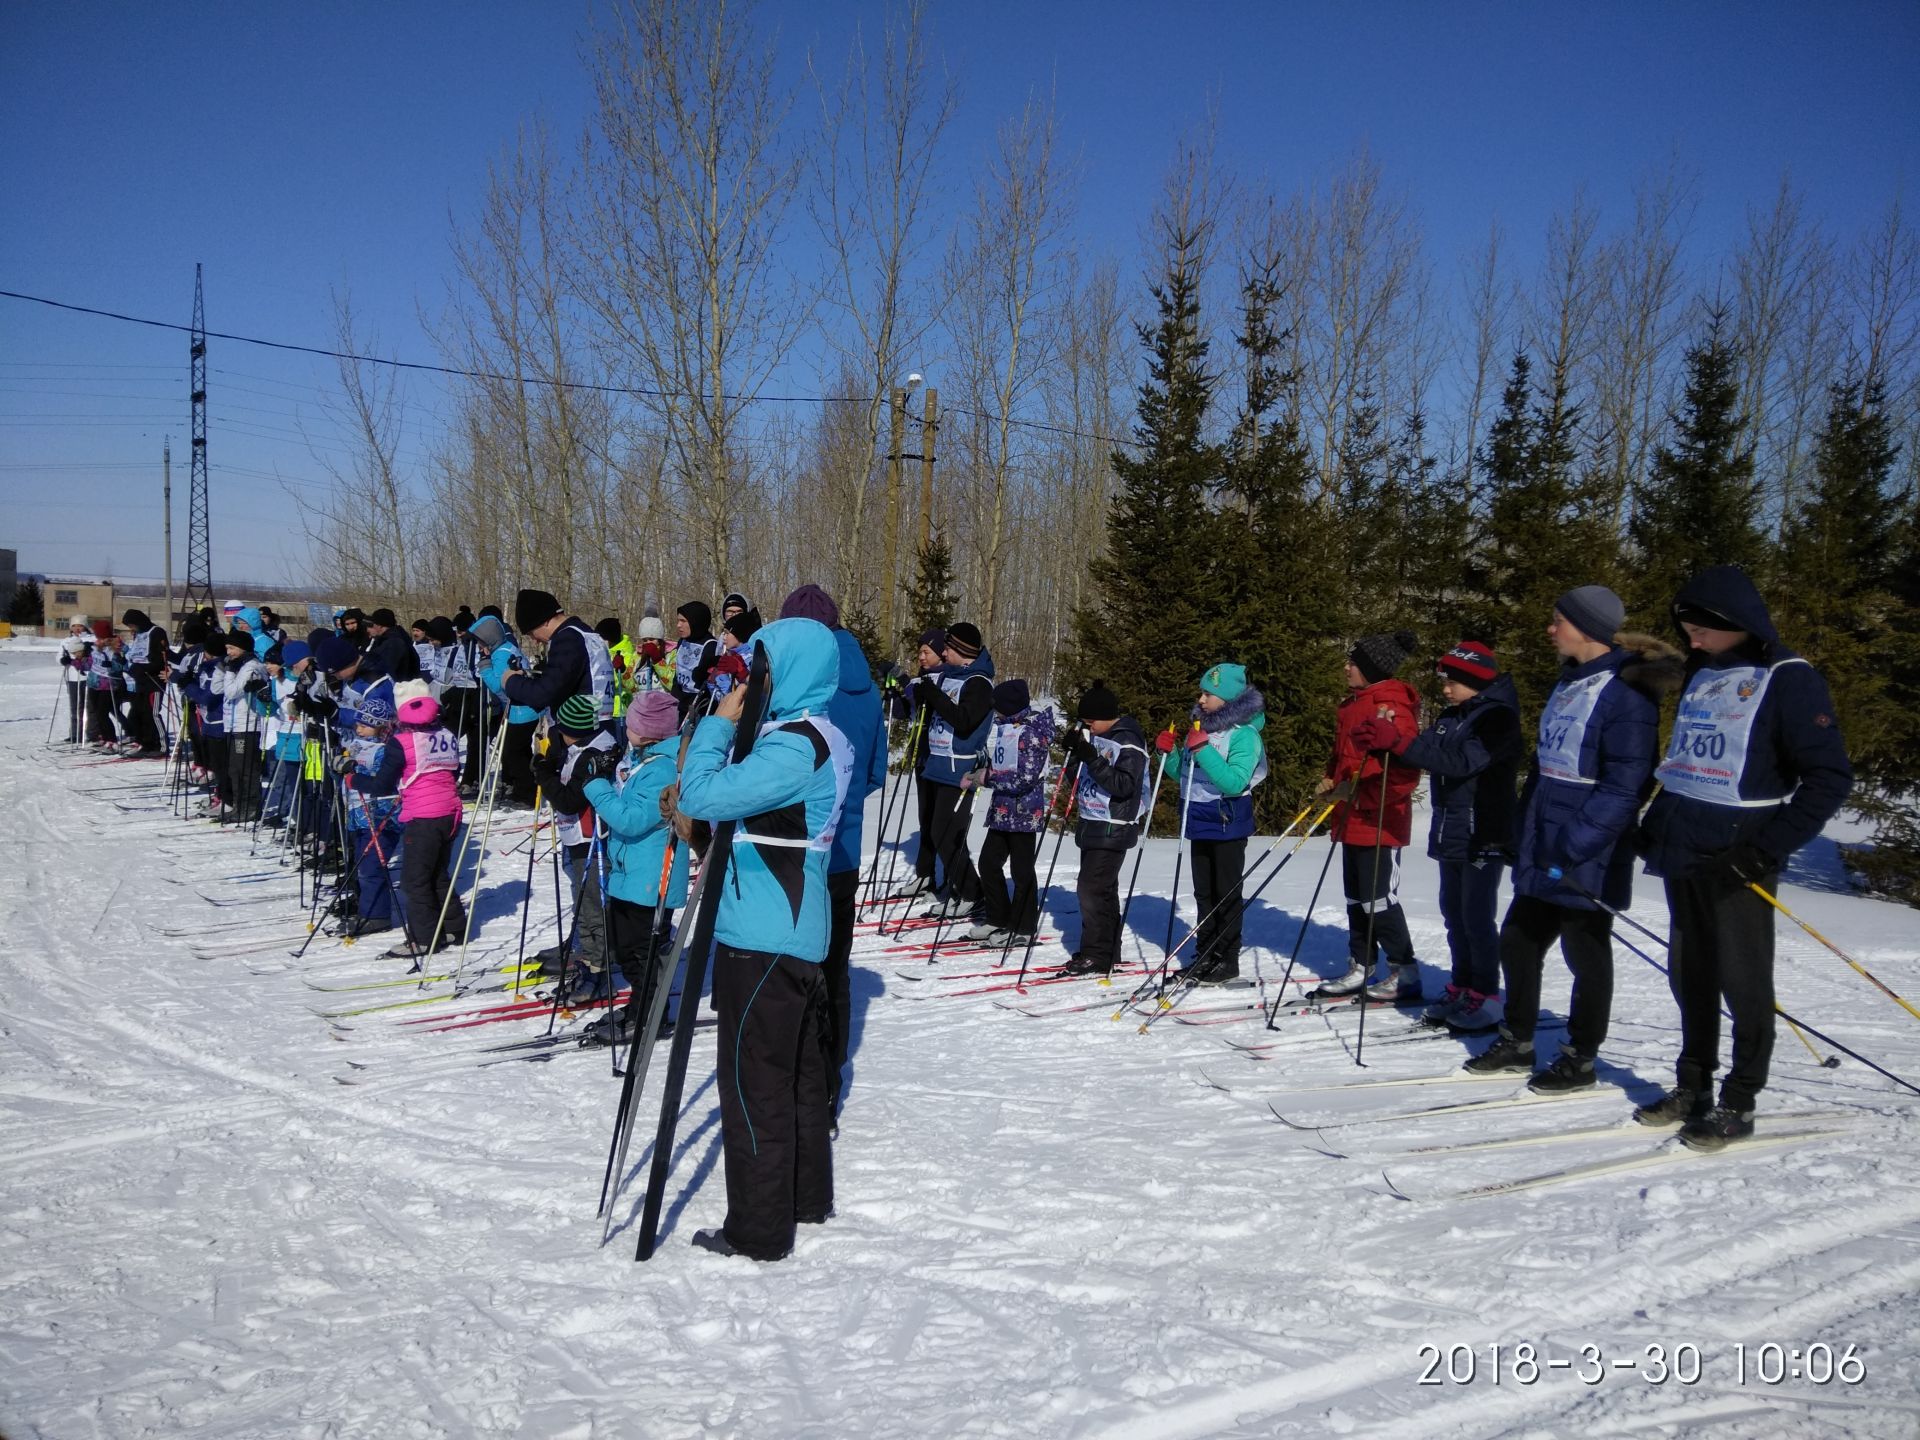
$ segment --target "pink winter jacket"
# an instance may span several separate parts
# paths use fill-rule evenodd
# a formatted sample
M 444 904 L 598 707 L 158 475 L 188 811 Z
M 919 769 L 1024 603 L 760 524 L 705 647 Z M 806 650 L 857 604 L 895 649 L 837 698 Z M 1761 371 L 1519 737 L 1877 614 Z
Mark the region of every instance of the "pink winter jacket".
M 401 798 L 399 817 L 402 822 L 451 816 L 457 828 L 463 810 L 457 787 L 461 760 L 458 739 L 448 728 L 437 724 L 429 726 L 402 726 L 394 736 L 403 753 L 403 766 L 398 785 Z

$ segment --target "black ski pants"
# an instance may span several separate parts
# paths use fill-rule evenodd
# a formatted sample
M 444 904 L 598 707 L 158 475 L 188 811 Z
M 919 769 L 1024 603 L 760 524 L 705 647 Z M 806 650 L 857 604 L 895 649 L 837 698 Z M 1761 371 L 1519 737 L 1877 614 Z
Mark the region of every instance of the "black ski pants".
M 823 1222 L 833 1206 L 829 1008 L 821 966 L 788 956 L 717 945 L 714 957 L 713 1002 L 718 1020 L 718 1076 L 728 1209 L 723 1234 L 735 1249 L 755 1259 L 778 1260 L 792 1251 L 796 1223 Z
M 1247 842 L 1245 838 L 1210 840 L 1195 839 L 1190 842 L 1190 862 L 1199 921 L 1189 964 L 1201 965 L 1212 974 L 1237 974 L 1241 947 L 1244 910 L 1242 888 Z
M 920 857 L 937 856 L 940 866 L 940 895 L 971 905 L 980 899 L 980 883 L 972 865 L 967 846 L 974 790 L 921 780 L 922 833 Z M 916 871 L 931 877 L 931 858 L 927 858 L 927 868 L 921 868 L 921 859 L 916 859 Z
M 828 951 L 822 967 L 831 1026 L 831 1076 L 834 1094 L 833 1113 L 837 1118 L 844 1082 L 844 1071 L 850 1052 L 850 956 L 855 923 L 860 873 L 857 869 L 829 873 L 828 880 L 830 927 Z
M 225 797 L 237 821 L 248 821 L 259 813 L 261 801 L 261 763 L 258 730 L 244 730 L 228 737 L 226 758 L 227 792 Z M 144 703 L 136 696 L 135 706 Z
M 1505 1030 L 1517 1040 L 1532 1043 L 1537 1025 L 1545 954 L 1556 938 L 1573 979 L 1566 1047 L 1590 1056 L 1596 1054 L 1608 1033 L 1614 977 L 1611 938 L 1612 916 L 1605 911 L 1564 907 L 1534 896 L 1516 896 L 1511 903 L 1500 932 L 1501 960 L 1507 987 Z
M 465 743 L 460 783 L 470 786 L 476 784 L 485 752 L 485 744 L 481 734 L 479 693 L 476 688 L 447 687 L 442 693 L 443 714 L 448 728 Z
M 112 692 L 104 689 L 88 689 L 87 694 L 87 719 L 88 739 L 94 743 L 111 743 L 118 738 L 115 726 Z
M 670 908 L 663 917 L 659 932 L 655 934 L 656 908 L 609 896 L 607 919 L 608 933 L 616 962 L 630 993 L 626 1008 L 630 1014 L 642 1015 L 652 1002 L 651 986 L 670 985 L 673 977 L 659 973 L 673 952 L 670 936 L 673 912 Z M 671 1015 L 669 1005 L 661 1014 Z
M 451 864 L 457 830 L 456 816 L 412 819 L 404 823 L 400 863 L 406 925 L 409 940 L 416 949 L 433 949 L 442 937 L 452 940 L 464 935 L 467 925 L 466 912 L 458 894 L 452 892 Z M 435 932 L 444 908 L 446 918 L 436 937 Z
M 1347 902 L 1350 959 L 1371 977 L 1379 952 L 1393 965 L 1411 965 L 1416 963 L 1411 937 L 1398 896 L 1401 851 L 1396 847 L 1342 842 L 1343 887 Z M 1369 953 L 1368 938 L 1370 927 L 1375 953 Z
M 1038 900 L 1035 862 L 1040 836 L 1032 832 L 1011 832 L 989 829 L 980 854 L 979 875 L 984 916 L 995 928 L 1023 934 L 1035 932 L 1038 921 Z M 1007 891 L 1006 872 L 1010 865 L 1014 882 L 1011 898 Z
M 501 786 L 511 801 L 522 806 L 531 806 L 535 797 L 536 787 L 532 769 L 532 748 L 537 722 L 508 723 L 501 761 Z
M 68 743 L 79 744 L 83 738 L 87 691 L 83 681 L 70 681 L 64 683 L 67 698 L 69 715 Z
M 1706 1092 L 1718 1067 L 1722 999 L 1732 1017 L 1731 1062 L 1720 1088 L 1720 1104 L 1739 1111 L 1749 1111 L 1767 1082 L 1776 1033 L 1774 998 L 1775 920 L 1768 902 L 1738 882 L 1680 878 L 1665 881 L 1670 916 L 1670 987 L 1680 1010 L 1682 1042 L 1675 1076 L 1679 1087 Z M 1758 883 L 1771 892 L 1778 877 L 1771 873 Z
M 125 721 L 129 739 L 137 741 L 143 750 L 158 750 L 164 748 L 154 713 L 155 692 L 143 686 L 137 686 L 129 693 Z
M 1119 875 L 1128 851 L 1115 849 L 1097 848 L 1081 850 L 1076 895 L 1080 917 L 1080 954 L 1082 961 L 1108 972 L 1118 963 L 1121 943 L 1120 920 Z

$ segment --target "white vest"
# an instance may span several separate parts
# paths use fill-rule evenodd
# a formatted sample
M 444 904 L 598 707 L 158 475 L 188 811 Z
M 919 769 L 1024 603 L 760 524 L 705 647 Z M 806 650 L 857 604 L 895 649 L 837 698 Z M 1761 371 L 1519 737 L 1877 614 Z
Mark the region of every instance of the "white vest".
M 1681 698 L 1666 756 L 1655 772 L 1664 789 L 1685 798 L 1727 807 L 1762 808 L 1779 804 L 1781 796 L 1741 799 L 1740 790 L 1755 721 L 1775 669 L 1758 665 L 1699 670 L 1691 677 Z M 1794 656 L 1781 664 L 1808 663 Z
M 928 749 L 930 754 L 949 761 L 970 763 L 977 758 L 978 751 L 958 751 L 955 747 L 958 738 L 952 724 L 935 712 L 928 728 Z M 974 676 L 970 674 L 963 676 L 943 676 L 938 681 L 940 688 L 953 703 L 958 704 L 966 682 Z
M 1585 732 L 1604 689 L 1615 677 L 1616 671 L 1604 669 L 1578 680 L 1558 682 L 1547 700 L 1539 720 L 1536 765 L 1541 776 L 1572 784 L 1593 785 L 1597 779 L 1581 774 L 1580 761 Z
M 830 851 L 844 808 L 854 768 L 854 755 L 849 742 L 826 716 L 803 714 L 765 723 L 756 732 L 758 738 L 777 730 L 802 723 L 810 724 L 827 744 L 835 782 L 835 797 L 823 829 L 809 837 L 773 837 L 754 834 L 747 829 L 745 820 L 735 827 L 735 842 L 770 848 L 801 848 L 818 852 Z

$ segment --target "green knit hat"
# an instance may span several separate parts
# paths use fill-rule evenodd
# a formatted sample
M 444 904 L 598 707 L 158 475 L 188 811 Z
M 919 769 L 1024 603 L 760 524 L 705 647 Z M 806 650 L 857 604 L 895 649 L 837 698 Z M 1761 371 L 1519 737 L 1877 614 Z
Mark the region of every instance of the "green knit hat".
M 555 712 L 555 720 L 561 728 L 574 733 L 587 734 L 598 728 L 599 720 L 598 706 L 592 696 L 576 693 L 562 702 Z
M 1200 687 L 1204 692 L 1212 694 L 1227 702 L 1235 701 L 1246 691 L 1248 683 L 1245 667 L 1231 662 L 1212 666 L 1202 677 Z

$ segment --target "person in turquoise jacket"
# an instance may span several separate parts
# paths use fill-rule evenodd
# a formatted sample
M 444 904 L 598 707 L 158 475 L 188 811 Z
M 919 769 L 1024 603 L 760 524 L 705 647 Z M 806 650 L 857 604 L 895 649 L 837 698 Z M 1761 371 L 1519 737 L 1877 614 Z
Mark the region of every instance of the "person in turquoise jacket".
M 1266 721 L 1263 696 L 1249 684 L 1244 666 L 1223 662 L 1204 672 L 1186 733 L 1163 732 L 1155 742 L 1181 786 L 1182 835 L 1189 840 L 1198 925 L 1191 965 L 1200 984 L 1226 984 L 1238 979 L 1242 928 L 1242 886 L 1247 840 L 1255 828 L 1251 792 L 1268 774 L 1262 735 Z
M 525 666 L 525 657 L 502 620 L 492 615 L 481 615 L 468 630 L 488 653 L 480 678 L 483 685 L 507 711 L 507 731 L 501 757 L 501 783 L 510 801 L 523 807 L 531 807 L 536 793 L 532 769 L 532 743 L 540 712 L 510 701 L 503 683 L 511 665 Z
M 828 993 L 822 972 L 829 941 L 827 864 L 853 774 L 854 752 L 827 714 L 840 682 L 840 649 L 830 629 L 815 620 L 797 617 L 775 621 L 756 633 L 768 675 L 764 719 L 747 758 L 729 763 L 748 687 L 735 687 L 695 729 L 682 767 L 678 803 L 681 813 L 711 823 L 736 822 L 729 871 L 714 878 L 722 887 L 715 927 L 713 1001 L 718 1020 L 718 1074 L 728 1207 L 723 1227 L 696 1233 L 693 1243 L 712 1252 L 773 1262 L 791 1253 L 797 1223 L 822 1223 L 832 1213 L 832 1090 Z
M 660 794 L 675 781 L 679 758 L 679 708 L 671 695 L 658 689 L 636 692 L 622 717 L 628 745 L 609 776 L 595 775 L 582 789 L 602 827 L 606 854 L 609 940 L 630 992 L 626 1006 L 589 1026 L 582 1038 L 591 1045 L 626 1045 L 641 1022 L 642 1006 L 650 1001 L 649 978 L 656 985 L 672 978 L 655 973 L 666 945 L 673 912 L 686 902 L 688 864 L 687 847 L 678 842 L 661 810 Z M 671 867 L 666 854 L 672 843 Z

